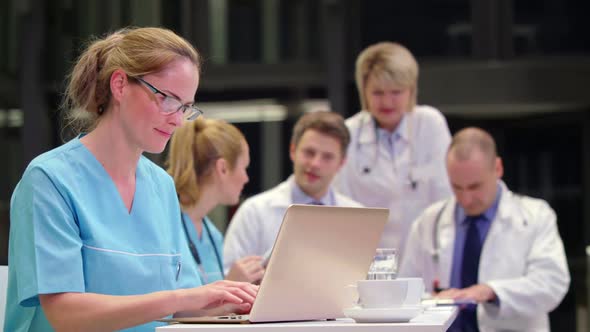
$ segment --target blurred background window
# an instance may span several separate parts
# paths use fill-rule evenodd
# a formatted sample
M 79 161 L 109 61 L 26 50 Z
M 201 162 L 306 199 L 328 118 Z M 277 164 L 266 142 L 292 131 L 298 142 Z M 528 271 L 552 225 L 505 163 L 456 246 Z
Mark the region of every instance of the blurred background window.
M 590 24 L 585 17 L 590 10 L 590 2 L 579 0 L 420 0 L 405 2 L 381 0 L 0 0 L 0 154 L 3 158 L 0 169 L 0 263 L 6 262 L 8 240 L 10 196 L 26 165 L 37 155 L 61 144 L 71 134 L 61 128 L 59 106 L 68 70 L 88 39 L 127 26 L 164 26 L 182 35 L 198 48 L 204 59 L 202 77 L 196 100 L 207 116 L 222 118 L 236 124 L 245 134 L 251 146 L 250 182 L 243 193 L 247 197 L 272 187 L 292 172 L 288 151 L 292 125 L 303 112 L 330 108 L 347 116 L 357 113 L 359 105 L 354 79 L 354 63 L 357 55 L 366 46 L 379 41 L 396 41 L 408 46 L 420 63 L 419 102 L 437 107 L 444 113 L 453 132 L 470 124 L 490 130 L 497 141 L 505 166 L 505 180 L 514 191 L 546 199 L 557 212 L 559 229 L 564 241 L 572 276 L 571 289 L 563 302 L 551 315 L 553 330 L 588 331 L 587 262 L 585 248 L 590 242 L 590 93 Z M 217 209 L 212 219 L 224 230 L 235 207 Z M 165 153 L 147 156 L 160 164 Z

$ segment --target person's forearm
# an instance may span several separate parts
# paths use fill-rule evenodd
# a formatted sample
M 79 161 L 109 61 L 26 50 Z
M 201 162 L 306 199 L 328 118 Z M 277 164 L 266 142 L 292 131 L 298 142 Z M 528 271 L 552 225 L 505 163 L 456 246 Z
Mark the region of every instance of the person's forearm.
M 118 330 L 146 323 L 172 314 L 177 311 L 178 295 L 176 291 L 163 291 L 144 295 L 126 296 L 116 296 L 91 293 L 65 293 L 40 295 L 41 304 L 49 321 L 56 331 L 95 331 Z

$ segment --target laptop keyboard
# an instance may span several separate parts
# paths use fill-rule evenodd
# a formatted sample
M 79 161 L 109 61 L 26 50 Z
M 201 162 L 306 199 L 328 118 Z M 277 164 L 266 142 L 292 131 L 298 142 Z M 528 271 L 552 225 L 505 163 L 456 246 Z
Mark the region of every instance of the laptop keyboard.
M 217 316 L 217 319 L 224 320 L 248 320 L 249 316 L 250 315 L 229 315 L 227 316 Z

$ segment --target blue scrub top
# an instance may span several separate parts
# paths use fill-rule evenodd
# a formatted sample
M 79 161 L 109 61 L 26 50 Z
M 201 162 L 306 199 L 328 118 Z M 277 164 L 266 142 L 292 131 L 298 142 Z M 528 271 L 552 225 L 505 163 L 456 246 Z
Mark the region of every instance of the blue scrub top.
M 52 331 L 40 305 L 38 295 L 65 292 L 84 292 L 114 295 L 132 295 L 199 286 L 200 282 L 195 268 L 190 264 L 184 264 L 186 259 L 192 259 L 179 219 L 180 209 L 173 182 L 166 172 L 143 156 L 139 160 L 136 171 L 136 190 L 131 212 L 127 210 L 113 181 L 104 168 L 79 139 L 75 139 L 34 159 L 26 169 L 12 196 L 10 213 L 11 217 L 9 252 L 9 274 L 5 326 L 5 331 Z M 127 331 L 152 331 L 163 323 L 152 322 Z
M 196 229 L 193 224 L 191 218 L 185 213 L 183 213 L 183 222 L 185 223 L 190 239 L 194 243 L 201 260 L 201 267 L 199 268 L 194 257 L 191 261 L 195 268 L 198 268 L 202 284 L 206 284 L 223 279 L 223 272 L 217 257 L 223 262 L 223 237 L 220 231 L 215 226 L 208 217 L 204 217 L 204 223 L 208 226 L 202 228 L 201 236 L 199 239 Z M 210 236 L 207 230 L 211 232 Z M 212 238 L 213 243 L 210 242 Z

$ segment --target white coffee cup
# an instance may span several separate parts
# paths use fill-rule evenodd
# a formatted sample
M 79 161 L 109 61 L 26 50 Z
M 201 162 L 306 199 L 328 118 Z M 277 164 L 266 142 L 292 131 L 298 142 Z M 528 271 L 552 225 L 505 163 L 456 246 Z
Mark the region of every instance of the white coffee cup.
M 359 304 L 365 308 L 377 308 L 398 307 L 403 305 L 407 295 L 408 282 L 404 280 L 359 280 L 357 283 L 357 289 L 359 297 Z
M 411 306 L 420 305 L 421 301 L 424 291 L 424 283 L 422 278 L 414 277 L 416 278 L 397 278 L 397 280 L 406 281 L 407 283 L 407 290 L 405 299 L 403 304 L 407 306 Z

